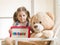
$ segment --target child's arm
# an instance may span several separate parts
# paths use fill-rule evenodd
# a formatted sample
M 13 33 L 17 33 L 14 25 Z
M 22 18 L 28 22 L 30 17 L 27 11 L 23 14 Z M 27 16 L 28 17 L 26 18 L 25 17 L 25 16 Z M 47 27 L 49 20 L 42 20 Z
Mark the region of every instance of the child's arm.
M 9 31 L 10 36 L 11 38 L 11 34 L 12 32 L 10 28 Z
M 11 29 L 9 29 L 9 34 L 11 31 Z

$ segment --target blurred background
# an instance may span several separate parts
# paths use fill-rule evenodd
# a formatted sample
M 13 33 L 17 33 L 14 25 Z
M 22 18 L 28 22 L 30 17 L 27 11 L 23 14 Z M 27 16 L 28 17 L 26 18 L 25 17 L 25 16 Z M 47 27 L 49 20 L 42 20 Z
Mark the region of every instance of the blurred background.
M 31 16 L 37 13 L 38 12 L 50 12 L 54 14 L 55 16 L 55 23 L 57 27 L 60 25 L 60 20 L 59 22 L 60 16 L 60 0 L 0 0 L 0 38 L 5 38 L 9 36 L 9 32 L 8 31 L 11 26 L 12 26 L 13 22 L 13 15 L 14 13 L 17 9 L 18 8 L 22 6 L 26 7 L 27 9 L 28 11 L 29 9 L 30 15 Z M 60 36 L 59 35 L 59 37 L 60 37 Z

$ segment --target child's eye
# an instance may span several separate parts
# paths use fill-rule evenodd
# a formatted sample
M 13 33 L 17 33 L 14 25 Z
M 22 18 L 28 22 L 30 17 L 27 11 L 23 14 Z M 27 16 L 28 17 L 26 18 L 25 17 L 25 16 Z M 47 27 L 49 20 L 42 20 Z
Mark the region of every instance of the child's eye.
M 35 24 L 35 22 L 32 23 Z
M 18 16 L 21 17 L 21 15 Z
M 25 16 L 24 14 L 23 16 Z

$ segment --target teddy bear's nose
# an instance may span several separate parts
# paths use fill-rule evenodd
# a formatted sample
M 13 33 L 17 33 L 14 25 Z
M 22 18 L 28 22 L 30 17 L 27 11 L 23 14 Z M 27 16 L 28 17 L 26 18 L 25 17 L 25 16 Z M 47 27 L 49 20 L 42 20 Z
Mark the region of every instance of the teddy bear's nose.
M 35 28 L 39 27 L 37 26 L 37 25 L 33 27 Z

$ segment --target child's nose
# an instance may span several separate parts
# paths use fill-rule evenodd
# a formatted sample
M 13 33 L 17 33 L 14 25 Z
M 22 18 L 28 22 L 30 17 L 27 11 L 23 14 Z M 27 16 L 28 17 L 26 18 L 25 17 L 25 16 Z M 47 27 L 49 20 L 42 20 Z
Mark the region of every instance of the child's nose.
M 22 17 L 23 19 L 23 16 Z

